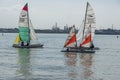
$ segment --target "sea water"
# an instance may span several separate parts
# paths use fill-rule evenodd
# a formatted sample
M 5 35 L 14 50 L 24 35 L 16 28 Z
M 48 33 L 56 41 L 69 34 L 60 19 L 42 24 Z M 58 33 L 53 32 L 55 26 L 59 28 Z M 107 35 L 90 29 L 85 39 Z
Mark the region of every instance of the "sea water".
M 38 42 L 45 44 L 43 48 L 23 49 L 13 48 L 12 45 L 17 34 L 15 33 L 5 33 L 2 35 L 1 33 L 0 36 L 0 80 L 120 80 L 120 38 L 117 38 L 116 35 L 95 35 L 94 38 L 94 44 L 95 46 L 100 48 L 100 50 L 95 50 L 97 51 L 93 54 L 83 53 L 74 53 L 68 52 L 70 53 L 61 52 L 62 49 L 68 35 L 69 34 L 37 34 L 38 40 Z

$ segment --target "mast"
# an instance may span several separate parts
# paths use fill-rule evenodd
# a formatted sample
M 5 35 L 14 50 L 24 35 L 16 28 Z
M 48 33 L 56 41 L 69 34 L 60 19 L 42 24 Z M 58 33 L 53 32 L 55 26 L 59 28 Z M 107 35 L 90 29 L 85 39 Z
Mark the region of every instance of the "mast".
M 82 41 L 84 39 L 84 35 L 86 22 L 87 12 L 88 4 L 90 3 L 87 2 L 85 15 L 84 25 L 83 32 Z

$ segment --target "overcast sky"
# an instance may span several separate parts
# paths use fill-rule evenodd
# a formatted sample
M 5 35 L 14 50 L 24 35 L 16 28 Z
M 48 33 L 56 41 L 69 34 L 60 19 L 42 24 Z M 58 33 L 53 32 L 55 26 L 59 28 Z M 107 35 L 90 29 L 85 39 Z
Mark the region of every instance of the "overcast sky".
M 85 12 L 86 2 L 89 1 L 89 2 L 93 8 L 95 12 L 96 16 L 97 29 L 104 28 L 111 28 L 112 24 L 114 25 L 114 28 L 116 28 L 120 29 L 120 0 L 0 0 L 0 28 L 13 28 L 18 27 L 18 22 L 20 13 L 22 8 L 26 3 L 27 1 L 29 4 L 29 15 L 34 27 L 40 29 L 51 29 L 53 25 L 54 25 L 56 21 L 60 27 L 60 28 L 64 28 L 62 27 L 67 24 L 70 26 L 74 24 L 78 27 L 80 26 L 82 21 L 84 17 Z

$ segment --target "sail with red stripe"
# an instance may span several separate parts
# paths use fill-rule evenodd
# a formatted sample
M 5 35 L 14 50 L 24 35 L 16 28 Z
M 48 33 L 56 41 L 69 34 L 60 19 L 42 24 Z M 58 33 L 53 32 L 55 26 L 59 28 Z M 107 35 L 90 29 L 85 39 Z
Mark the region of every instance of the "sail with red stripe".
M 82 33 L 82 35 L 83 33 L 81 42 L 80 47 L 86 47 L 90 48 L 91 46 L 92 44 L 93 46 L 92 40 L 93 42 L 93 37 L 95 33 L 95 24 L 96 26 L 95 19 L 95 14 L 93 9 L 89 3 L 87 2 L 85 15 L 84 24 Z
M 89 28 L 85 36 L 85 39 L 81 42 L 80 46 L 85 47 L 90 47 L 91 46 L 92 38 L 91 30 L 91 26 L 89 26 Z
M 81 43 L 81 46 L 85 45 L 91 42 L 91 34 L 89 34 L 85 40 Z
M 70 47 L 77 47 L 76 36 L 75 30 L 75 26 L 73 26 L 73 28 L 72 26 L 68 36 L 64 46 L 65 47 L 69 48 Z

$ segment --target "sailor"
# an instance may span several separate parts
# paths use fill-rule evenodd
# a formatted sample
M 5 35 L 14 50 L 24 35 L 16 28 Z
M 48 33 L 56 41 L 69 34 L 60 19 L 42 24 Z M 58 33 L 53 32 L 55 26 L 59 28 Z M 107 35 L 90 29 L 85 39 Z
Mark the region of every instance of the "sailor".
M 92 50 L 94 47 L 93 42 L 90 47 Z
M 22 46 L 24 46 L 24 42 L 22 40 L 21 45 Z
M 69 51 L 69 48 L 67 48 L 67 51 Z
M 29 46 L 29 42 L 28 41 L 26 46 Z

